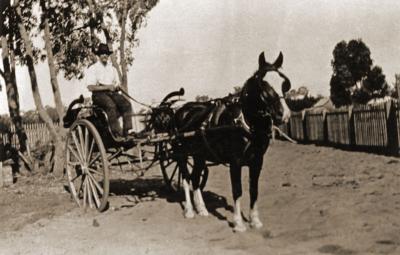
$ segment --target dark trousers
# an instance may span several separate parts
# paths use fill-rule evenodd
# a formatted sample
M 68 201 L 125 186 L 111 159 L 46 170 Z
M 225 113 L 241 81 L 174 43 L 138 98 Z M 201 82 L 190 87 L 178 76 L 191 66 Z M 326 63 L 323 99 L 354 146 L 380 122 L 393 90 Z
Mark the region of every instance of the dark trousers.
M 127 134 L 129 129 L 132 129 L 132 107 L 129 101 L 122 95 L 116 92 L 93 92 L 92 97 L 93 103 L 103 109 L 107 114 L 110 126 L 113 133 L 118 136 L 124 135 L 125 137 Z M 123 131 L 122 131 L 118 121 L 118 119 L 121 115 L 123 119 Z

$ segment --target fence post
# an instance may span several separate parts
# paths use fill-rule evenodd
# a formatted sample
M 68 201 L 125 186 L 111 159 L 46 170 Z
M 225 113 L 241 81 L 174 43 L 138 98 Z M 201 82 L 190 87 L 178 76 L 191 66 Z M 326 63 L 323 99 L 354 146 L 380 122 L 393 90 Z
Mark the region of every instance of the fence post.
M 386 114 L 387 142 L 387 151 L 389 155 L 399 155 L 399 142 L 398 133 L 397 131 L 399 127 L 397 126 L 396 111 L 394 104 L 390 101 L 388 101 L 385 105 L 386 110 Z
M 328 130 L 327 115 L 327 111 L 328 110 L 324 109 L 322 115 L 323 113 L 323 141 L 322 141 L 324 145 L 328 144 Z
M 0 138 L 0 162 L 3 162 L 6 158 L 6 154 L 4 145 L 3 141 L 3 137 L 1 135 Z
M 291 125 L 290 117 L 288 120 L 287 124 L 286 122 L 287 131 L 287 135 L 291 138 L 293 138 L 292 130 Z M 292 116 L 292 111 L 291 114 Z
M 307 125 L 307 112 L 308 111 L 304 110 L 302 112 L 302 124 L 303 138 L 303 142 L 306 143 L 308 142 Z
M 355 127 L 354 113 L 353 108 L 355 108 L 351 105 L 352 106 L 348 106 L 349 122 L 348 129 L 349 127 L 348 133 L 349 131 L 349 146 L 352 150 L 353 149 L 356 147 L 356 140 L 355 136 L 356 132 Z

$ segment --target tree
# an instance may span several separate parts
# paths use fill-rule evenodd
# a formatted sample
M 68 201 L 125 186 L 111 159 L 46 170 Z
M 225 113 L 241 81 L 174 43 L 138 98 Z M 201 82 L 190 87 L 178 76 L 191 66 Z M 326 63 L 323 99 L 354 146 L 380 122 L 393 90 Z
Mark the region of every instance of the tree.
M 27 136 L 26 135 L 22 123 L 22 119 L 20 115 L 20 111 L 19 96 L 18 90 L 16 82 L 15 63 L 15 56 L 14 51 L 15 37 L 12 32 L 15 19 L 15 17 L 12 13 L 11 8 L 10 1 L 0 1 L 0 31 L 2 55 L 3 70 L 0 70 L 1 75 L 4 80 L 5 84 L 9 111 L 11 119 L 13 123 L 16 128 L 16 132 L 20 143 L 20 148 L 21 152 L 25 152 L 27 148 L 26 143 Z
M 371 58 L 371 52 L 365 43 L 360 39 L 356 40 L 352 40 L 347 43 L 344 41 L 339 42 L 335 47 L 333 51 L 333 59 L 331 63 L 333 68 L 333 72 L 330 83 L 331 100 L 337 108 L 344 105 L 349 105 L 353 103 L 364 103 L 375 97 L 382 97 L 388 93 L 389 88 L 385 80 L 385 76 L 379 66 L 372 67 L 373 60 Z
M 198 102 L 206 102 L 210 100 L 212 99 L 207 95 L 201 95 L 203 96 L 198 95 L 195 97 L 195 101 Z
M 297 90 L 293 89 L 288 92 L 285 96 L 285 100 L 288 106 L 291 111 L 301 111 L 303 110 L 311 107 L 323 97 L 319 95 L 315 97 L 311 95 L 310 94 L 308 88 L 304 86 L 302 86 L 297 89 Z
M 118 71 L 122 87 L 127 91 L 128 85 L 127 74 L 129 67 L 134 61 L 132 49 L 138 45 L 139 41 L 137 37 L 137 33 L 140 28 L 146 24 L 146 17 L 148 13 L 158 2 L 158 0 L 89 0 L 76 2 L 67 0 L 53 1 L 48 1 L 47 10 L 48 20 L 56 66 L 59 67 L 57 71 L 62 70 L 67 78 L 82 78 L 84 73 L 85 68 L 93 62 L 93 51 L 100 42 L 99 35 L 103 34 L 106 40 L 108 47 L 114 51 L 110 58 L 113 65 Z
M 36 24 L 36 19 L 32 19 L 33 15 L 32 11 L 34 2 L 33 0 L 15 1 L 15 6 L 11 10 L 16 19 L 16 24 L 19 38 L 21 43 L 19 49 L 21 62 L 27 66 L 31 84 L 31 88 L 35 105 L 41 119 L 41 120 L 45 122 L 54 143 L 54 167 L 50 170 L 61 175 L 63 164 L 64 164 L 62 152 L 63 151 L 62 136 L 60 136 L 60 132 L 56 128 L 47 112 L 43 106 L 41 95 L 39 89 L 35 67 L 36 60 L 37 60 L 39 51 L 34 48 L 32 41 L 32 37 L 30 33 L 32 29 Z M 30 162 L 31 166 L 33 164 L 32 160 L 25 160 Z
M 50 81 L 52 88 L 54 99 L 59 121 L 60 119 L 60 126 L 62 126 L 62 121 L 64 113 L 64 108 L 61 97 L 57 76 L 57 71 L 54 60 L 53 49 L 51 41 L 51 36 L 49 22 L 49 16 L 55 13 L 50 13 L 48 6 L 48 1 L 44 0 L 40 0 L 40 6 L 42 11 L 41 20 L 41 27 L 44 33 L 43 37 L 45 44 L 46 55 L 50 73 Z M 42 54 L 42 60 L 44 57 Z
M 63 154 L 63 130 L 56 127 L 53 123 L 52 118 L 43 106 L 35 69 L 35 65 L 39 59 L 48 61 L 50 72 L 52 88 L 58 117 L 61 121 L 64 109 L 57 80 L 57 73 L 63 72 L 66 78 L 81 78 L 85 68 L 93 62 L 93 50 L 100 41 L 98 37 L 99 32 L 103 33 L 111 49 L 118 45 L 111 59 L 120 74 L 122 85 L 127 90 L 127 75 L 128 67 L 133 61 L 132 48 L 138 44 L 137 33 L 138 29 L 145 24 L 145 18 L 148 12 L 157 4 L 159 0 L 142 0 L 138 1 L 130 0 L 95 0 L 77 1 L 61 0 L 57 1 L 45 0 L 14 0 L 14 4 L 10 6 L 10 1 L 1 1 L 1 30 L 3 62 L 3 69 L 0 73 L 5 80 L 10 109 L 10 113 L 14 121 L 18 119 L 22 130 L 22 122 L 19 113 L 18 93 L 14 71 L 15 62 L 28 67 L 34 101 L 36 108 L 41 120 L 45 122 L 51 134 L 55 148 L 55 162 L 53 172 L 60 172 L 63 164 L 62 158 Z M 38 28 L 43 32 L 43 38 L 45 42 L 45 51 L 34 47 L 32 40 L 38 35 L 32 32 Z M 39 22 L 33 11 L 36 4 L 40 6 L 41 15 Z M 8 56 L 13 56 L 15 49 L 15 59 Z M 117 57 L 119 51 L 119 64 Z
M 102 32 L 110 49 L 114 49 L 113 45 L 119 45 L 119 47 L 111 56 L 111 61 L 116 68 L 120 77 L 121 84 L 125 91 L 129 90 L 127 78 L 128 66 L 133 62 L 132 49 L 138 42 L 136 35 L 139 28 L 144 24 L 146 15 L 158 2 L 158 0 L 142 0 L 138 1 L 130 0 L 94 0 L 78 1 L 62 0 L 56 1 L 44 0 L 40 0 L 42 15 L 42 20 L 41 27 L 44 32 L 44 37 L 46 44 L 46 50 L 51 76 L 53 90 L 55 95 L 57 112 L 61 113 L 62 105 L 61 99 L 57 103 L 56 92 L 58 89 L 56 82 L 56 73 L 63 71 L 66 78 L 82 78 L 84 69 L 91 64 L 95 58 L 93 52 L 100 40 L 97 35 Z M 119 64 L 116 56 L 119 51 Z
M 385 76 L 382 71 L 382 68 L 378 66 L 374 66 L 370 71 L 367 76 L 363 83 L 365 88 L 369 91 L 373 99 L 374 98 L 378 98 L 387 96 L 389 91 L 389 86 L 386 81 Z

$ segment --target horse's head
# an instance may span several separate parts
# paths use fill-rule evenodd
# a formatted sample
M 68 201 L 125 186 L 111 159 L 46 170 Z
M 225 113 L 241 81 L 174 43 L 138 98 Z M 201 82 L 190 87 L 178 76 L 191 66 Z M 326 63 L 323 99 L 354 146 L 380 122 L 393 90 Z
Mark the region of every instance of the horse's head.
M 263 51 L 259 56 L 259 65 L 258 69 L 253 76 L 248 79 L 242 89 L 240 97 L 240 100 L 242 104 L 244 116 L 251 126 L 263 128 L 270 125 L 272 120 L 275 124 L 279 124 L 282 122 L 283 112 L 283 107 L 280 100 L 280 96 L 278 94 L 271 86 L 268 82 L 263 80 L 268 72 L 276 72 L 283 80 L 281 89 L 283 96 L 290 88 L 290 80 L 278 69 L 282 66 L 283 60 L 283 56 L 281 52 L 273 64 L 268 63 L 265 59 Z

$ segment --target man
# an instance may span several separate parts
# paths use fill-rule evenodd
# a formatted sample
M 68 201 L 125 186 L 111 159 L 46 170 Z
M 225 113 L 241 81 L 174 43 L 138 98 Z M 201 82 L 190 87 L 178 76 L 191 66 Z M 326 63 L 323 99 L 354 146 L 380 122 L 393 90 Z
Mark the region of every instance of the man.
M 120 90 L 117 70 L 109 62 L 109 57 L 112 53 L 106 44 L 101 43 L 99 46 L 97 51 L 95 52 L 99 61 L 89 67 L 86 77 L 86 85 L 89 91 L 92 92 L 92 100 L 94 104 L 102 108 L 107 114 L 110 126 L 113 133 L 118 139 L 121 139 L 128 136 L 132 128 L 132 107 L 130 103 L 123 95 L 119 93 Z M 122 115 L 123 121 L 123 130 L 121 128 L 117 118 Z

